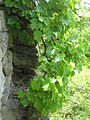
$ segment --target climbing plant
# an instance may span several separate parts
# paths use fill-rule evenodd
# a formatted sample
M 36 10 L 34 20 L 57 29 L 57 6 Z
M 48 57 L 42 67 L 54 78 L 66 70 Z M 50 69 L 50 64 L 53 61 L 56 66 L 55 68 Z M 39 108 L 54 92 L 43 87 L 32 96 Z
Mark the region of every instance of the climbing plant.
M 67 87 L 68 81 L 75 73 L 76 68 L 77 69 L 79 73 L 82 69 L 82 65 L 85 59 L 85 53 L 87 50 L 87 45 L 88 45 L 87 41 L 85 41 L 81 39 L 80 30 L 82 26 L 81 22 L 82 18 L 79 18 L 78 11 L 80 7 L 80 0 L 4 0 L 5 8 L 5 10 L 7 14 L 7 21 L 9 28 L 13 31 L 13 35 L 15 38 L 19 38 L 23 40 L 28 39 L 29 43 L 37 42 L 36 46 L 38 51 L 38 63 L 36 67 L 36 76 L 31 81 L 29 86 L 28 87 L 26 92 L 25 92 L 21 90 L 18 92 L 18 97 L 20 98 L 21 102 L 24 106 L 25 107 L 29 105 L 33 105 L 35 109 L 43 115 L 45 116 L 50 112 L 54 113 L 55 112 L 59 109 L 63 107 L 62 106 L 63 101 L 67 99 Z M 27 29 L 30 29 L 33 34 L 31 38 L 31 36 L 27 31 Z

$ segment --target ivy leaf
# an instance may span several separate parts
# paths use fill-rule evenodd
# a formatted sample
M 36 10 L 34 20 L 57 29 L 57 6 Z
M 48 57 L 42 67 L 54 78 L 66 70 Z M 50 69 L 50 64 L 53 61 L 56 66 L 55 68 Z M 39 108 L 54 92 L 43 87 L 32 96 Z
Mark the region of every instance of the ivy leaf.
M 33 80 L 31 83 L 31 86 L 33 90 L 39 90 L 40 88 L 40 84 L 37 80 Z
M 34 105 L 35 109 L 36 107 L 38 111 L 39 111 L 40 113 L 43 108 L 43 103 L 38 99 L 37 98 Z
M 55 62 L 59 62 L 64 59 L 65 55 L 64 53 L 58 55 L 57 56 L 54 61 Z
M 46 50 L 47 55 L 50 57 L 51 56 L 52 48 L 51 46 L 48 46 Z
M 37 11 L 38 13 L 42 12 L 42 10 L 41 6 L 37 6 L 36 12 Z
M 23 97 L 25 98 L 21 99 L 21 102 L 25 108 L 28 104 L 27 98 Z
M 31 96 L 30 91 L 27 91 L 27 95 L 26 93 L 27 99 L 30 103 L 32 99 L 31 100 Z
M 34 39 L 40 42 L 41 42 L 42 32 L 38 30 L 35 30 L 34 33 Z
M 7 23 L 10 25 L 14 25 L 15 24 L 15 20 L 13 18 L 9 18 Z
M 48 91 L 49 89 L 49 83 L 45 85 L 44 84 L 43 89 L 44 91 Z
M 22 90 L 18 91 L 17 95 L 18 93 L 18 98 L 22 99 L 22 97 L 23 99 L 25 95 L 23 90 Z
M 31 27 L 33 30 L 37 28 L 38 20 L 35 18 L 34 17 L 31 21 Z
M 43 19 L 40 15 L 39 17 L 39 21 L 42 22 L 43 22 Z
M 48 114 L 49 108 L 48 107 L 44 107 L 42 111 L 42 115 L 45 116 Z
M 44 18 L 44 23 L 47 27 L 49 24 L 49 19 L 48 18 Z
M 29 8 L 30 2 L 29 0 L 28 0 L 22 0 L 23 4 L 28 6 Z
M 6 7 L 12 7 L 12 1 L 10 0 L 5 0 L 5 3 Z

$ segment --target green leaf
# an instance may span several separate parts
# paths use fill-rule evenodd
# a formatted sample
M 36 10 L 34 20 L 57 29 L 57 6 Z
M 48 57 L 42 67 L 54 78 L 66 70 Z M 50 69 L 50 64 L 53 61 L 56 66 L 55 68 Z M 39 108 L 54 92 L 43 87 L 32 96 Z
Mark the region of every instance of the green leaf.
M 48 115 L 49 108 L 48 107 L 44 107 L 42 111 L 42 115 L 44 116 Z
M 44 84 L 43 89 L 44 91 L 48 91 L 49 89 L 49 83 L 45 85 Z
M 48 46 L 46 50 L 47 55 L 50 56 L 51 56 L 52 48 L 52 46 Z
M 60 86 L 63 86 L 63 82 L 61 78 L 59 81 L 58 79 Z
M 15 20 L 12 18 L 8 18 L 8 22 L 6 22 L 10 25 L 14 25 L 15 24 Z
M 38 22 L 39 21 L 35 18 L 34 17 L 31 21 L 31 27 L 33 30 L 37 28 Z
M 26 98 L 24 97 L 25 98 L 21 99 L 21 102 L 25 108 L 28 104 L 28 102 Z
M 65 16 L 62 16 L 62 20 L 63 24 L 68 25 L 69 25 L 69 20 L 67 16 L 63 17 Z
M 63 86 L 63 82 L 61 77 L 59 76 L 57 76 L 57 81 L 59 82 L 60 86 Z
M 57 56 L 54 61 L 55 62 L 59 62 L 64 59 L 65 55 L 64 53 L 58 55 Z
M 43 108 L 43 104 L 41 100 L 37 99 L 36 100 L 34 106 L 39 112 L 41 112 Z
M 34 79 L 31 83 L 31 86 L 33 90 L 38 90 L 40 87 L 37 81 L 35 80 Z
M 82 64 L 80 63 L 79 62 L 76 66 L 78 72 L 82 71 Z
M 35 30 L 34 33 L 34 39 L 40 42 L 41 42 L 42 36 L 42 32 L 37 30 Z
M 12 1 L 10 0 L 5 0 L 5 3 L 6 7 L 12 7 Z
M 26 93 L 27 99 L 30 103 L 32 99 L 31 100 L 31 96 L 30 91 L 27 91 L 27 95 Z
M 18 98 L 22 99 L 22 97 L 23 99 L 25 95 L 23 90 L 22 90 L 18 91 L 17 95 L 18 93 Z

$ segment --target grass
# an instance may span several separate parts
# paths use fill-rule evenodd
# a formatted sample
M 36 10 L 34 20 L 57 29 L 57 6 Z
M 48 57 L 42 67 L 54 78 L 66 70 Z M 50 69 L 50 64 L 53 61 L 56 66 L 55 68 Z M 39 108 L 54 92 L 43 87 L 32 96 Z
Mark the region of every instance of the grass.
M 83 71 L 80 73 L 78 74 L 77 72 L 76 74 L 69 83 L 68 87 L 70 92 L 70 96 L 69 100 L 65 103 L 64 102 L 62 110 L 58 112 L 53 115 L 52 114 L 50 120 L 90 120 L 90 67 L 88 64 L 88 67 L 86 66 L 83 67 Z

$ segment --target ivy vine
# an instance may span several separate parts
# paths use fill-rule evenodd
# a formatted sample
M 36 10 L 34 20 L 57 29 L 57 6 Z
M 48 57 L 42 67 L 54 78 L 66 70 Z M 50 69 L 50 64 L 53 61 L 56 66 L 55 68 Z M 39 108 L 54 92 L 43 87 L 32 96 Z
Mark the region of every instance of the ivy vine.
M 76 68 L 77 69 L 79 73 L 82 69 L 82 65 L 85 59 L 85 53 L 87 49 L 87 42 L 86 42 L 81 39 L 79 25 L 81 24 L 77 12 L 80 6 L 80 0 L 4 0 L 5 8 L 7 15 L 7 22 L 9 26 L 9 28 L 14 31 L 13 32 L 14 37 L 18 38 L 22 38 L 23 40 L 28 39 L 29 43 L 33 43 L 33 42 L 37 41 L 38 59 L 37 70 L 36 68 L 37 75 L 31 80 L 30 85 L 27 89 L 27 91 L 25 94 L 21 89 L 18 93 L 18 97 L 20 98 L 21 102 L 24 106 L 25 107 L 28 105 L 33 105 L 35 109 L 45 116 L 50 112 L 53 113 L 57 111 L 58 109 L 62 108 L 62 104 L 67 98 L 67 87 L 68 81 L 75 73 Z M 29 29 L 33 32 L 32 39 L 30 33 L 27 32 L 27 29 Z

